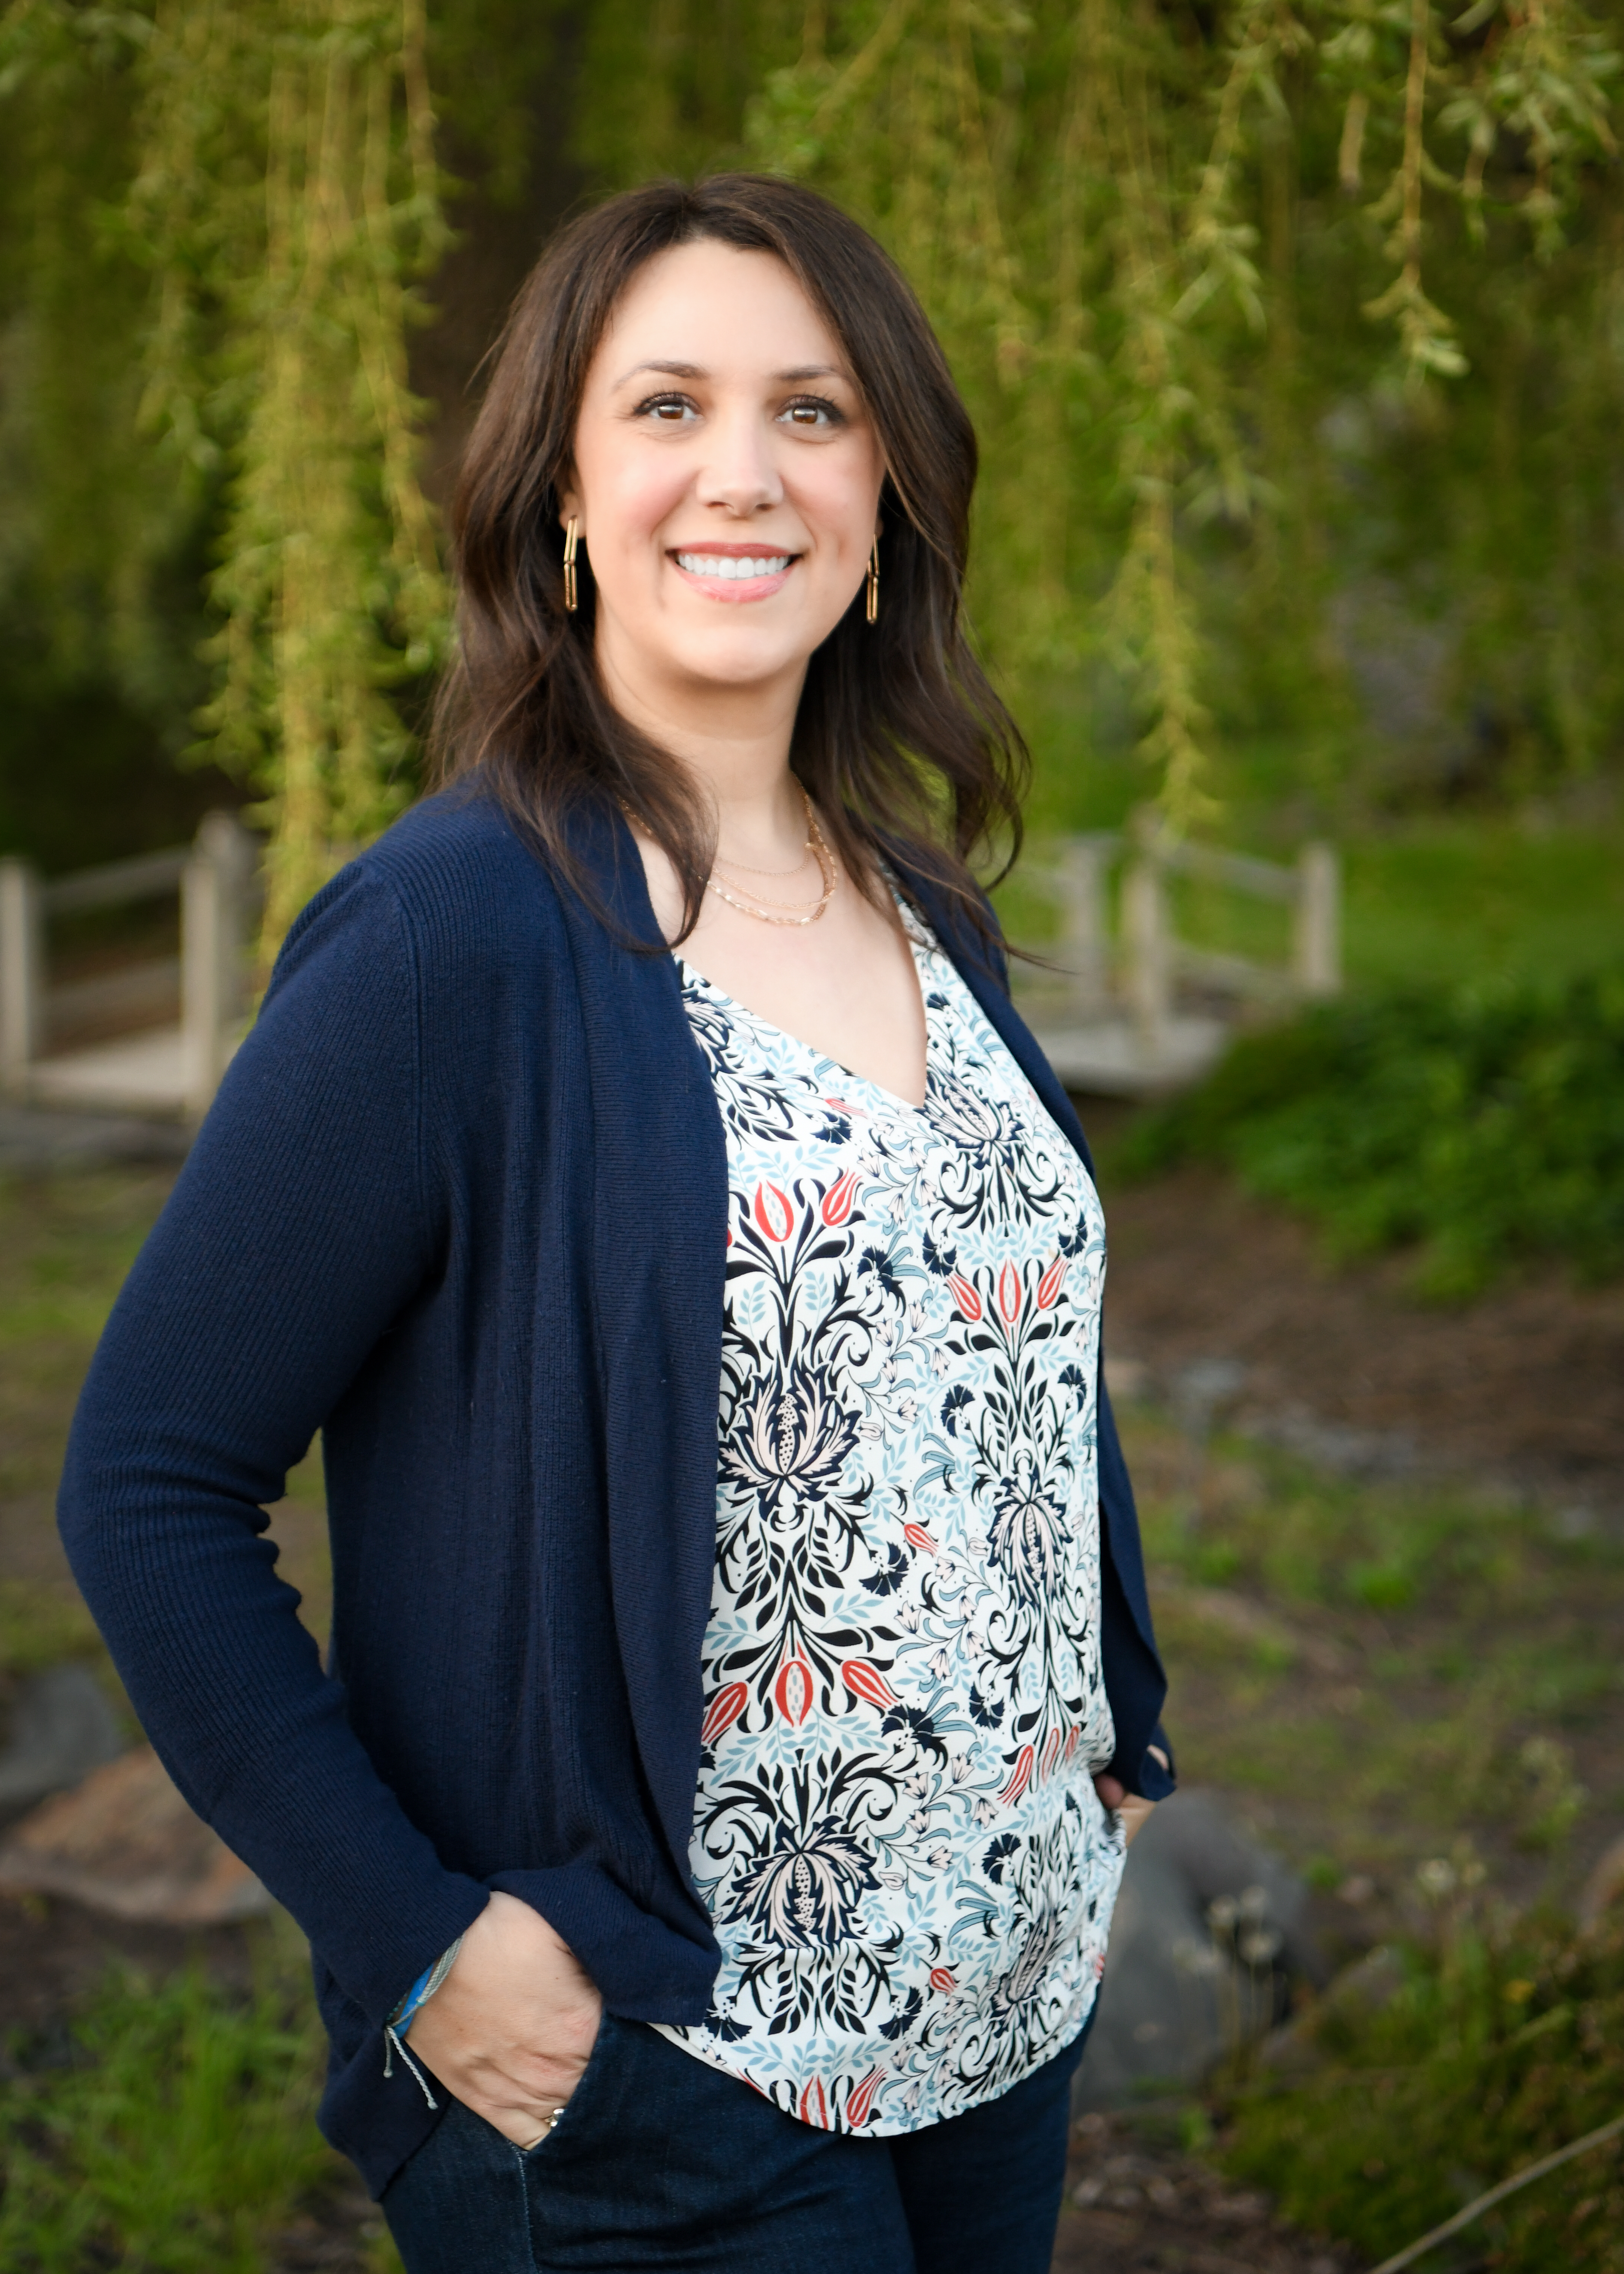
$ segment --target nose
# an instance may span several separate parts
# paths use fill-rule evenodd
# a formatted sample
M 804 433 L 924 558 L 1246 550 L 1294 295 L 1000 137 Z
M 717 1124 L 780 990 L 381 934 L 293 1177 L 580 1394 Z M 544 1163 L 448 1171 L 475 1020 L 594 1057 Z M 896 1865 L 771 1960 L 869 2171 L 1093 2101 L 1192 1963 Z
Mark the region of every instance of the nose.
M 711 421 L 708 438 L 711 445 L 695 486 L 700 503 L 721 507 L 732 517 L 742 519 L 782 502 L 784 492 L 773 445 L 774 434 L 757 411 L 741 404 L 724 410 Z

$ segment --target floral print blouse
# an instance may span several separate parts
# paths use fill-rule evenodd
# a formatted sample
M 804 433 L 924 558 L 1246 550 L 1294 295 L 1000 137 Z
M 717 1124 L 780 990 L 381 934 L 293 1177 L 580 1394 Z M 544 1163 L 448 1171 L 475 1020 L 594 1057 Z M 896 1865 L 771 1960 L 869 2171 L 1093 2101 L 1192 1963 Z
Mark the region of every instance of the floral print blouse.
M 1092 2007 L 1122 1864 L 1121 1836 L 1091 1784 L 1115 1749 L 1101 1667 L 1095 1392 L 1105 1251 L 1101 1211 L 1088 1176 L 935 940 L 904 910 L 928 1017 L 928 1097 L 918 1110 L 756 1016 L 682 965 L 683 1002 L 715 1084 L 729 1152 L 728 1261 L 719 1434 L 717 1566 L 703 1663 L 707 1708 L 690 1862 L 725 1954 L 708 2021 L 663 2033 L 811 2124 L 881 2135 L 906 2133 L 996 2097 L 1072 2040 Z

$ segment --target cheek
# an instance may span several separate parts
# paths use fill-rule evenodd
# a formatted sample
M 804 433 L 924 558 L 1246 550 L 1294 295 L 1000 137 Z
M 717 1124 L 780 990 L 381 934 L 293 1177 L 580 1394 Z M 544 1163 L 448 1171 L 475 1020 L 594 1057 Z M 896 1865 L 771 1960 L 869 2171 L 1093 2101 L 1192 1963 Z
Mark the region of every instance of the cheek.
M 683 471 L 651 454 L 649 461 L 627 463 L 616 468 L 596 505 L 595 520 L 600 527 L 606 520 L 611 545 L 623 552 L 647 552 L 682 500 L 688 486 Z
M 866 557 L 874 531 L 881 483 L 869 453 L 846 455 L 831 451 L 806 470 L 797 501 L 804 517 L 828 539 L 834 539 L 841 556 Z
M 627 447 L 627 437 L 598 433 L 578 437 L 576 463 L 581 491 L 587 550 L 606 576 L 616 567 L 650 554 L 660 530 L 684 496 L 688 478 L 675 454 Z

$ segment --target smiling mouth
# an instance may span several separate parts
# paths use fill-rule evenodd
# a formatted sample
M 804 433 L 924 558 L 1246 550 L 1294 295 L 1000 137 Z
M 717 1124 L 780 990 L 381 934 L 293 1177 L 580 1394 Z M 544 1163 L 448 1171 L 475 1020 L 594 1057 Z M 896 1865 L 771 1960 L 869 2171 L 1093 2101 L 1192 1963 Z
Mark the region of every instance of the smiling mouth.
M 682 550 L 672 554 L 678 566 L 690 576 L 723 582 L 755 581 L 785 575 L 798 556 L 791 553 L 734 555 Z

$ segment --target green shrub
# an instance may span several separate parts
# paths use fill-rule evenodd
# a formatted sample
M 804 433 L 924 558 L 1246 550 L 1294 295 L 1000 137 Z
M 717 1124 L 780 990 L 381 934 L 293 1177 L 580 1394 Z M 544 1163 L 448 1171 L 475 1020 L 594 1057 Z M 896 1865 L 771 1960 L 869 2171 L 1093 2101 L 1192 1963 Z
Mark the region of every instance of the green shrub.
M 233 1997 L 197 1966 L 160 1983 L 127 1972 L 110 1977 L 77 2025 L 68 2060 L 33 2066 L 26 2045 L 0 2092 L 0 2263 L 9 2274 L 68 2274 L 99 2266 L 141 2270 L 141 2274 L 258 2274 L 269 2262 L 267 2241 L 336 2167 L 312 2120 L 320 2070 L 320 2033 L 301 1954 L 289 1933 L 262 1937 L 252 1992 Z
M 1452 992 L 1395 990 L 1320 1007 L 1287 1027 L 1239 1041 L 1202 1088 L 1145 1117 L 1116 1148 L 1112 1163 L 1122 1175 L 1148 1175 L 1190 1157 L 1225 1161 L 1252 1191 L 1304 1210 L 1319 1221 L 1339 1257 L 1415 1245 L 1417 1291 L 1442 1300 L 1468 1297 L 1516 1259 L 1561 1258 L 1583 1278 L 1597 1281 L 1624 1270 L 1624 965 L 1553 986 L 1516 983 Z
M 1407 1984 L 1383 2011 L 1332 2000 L 1305 2029 L 1328 2066 L 1293 2083 L 1255 2082 L 1238 2092 L 1221 2153 L 1229 2172 L 1270 2188 L 1290 2219 L 1346 2239 L 1374 2262 L 1402 2248 L 1501 2180 L 1624 2112 L 1624 1916 L 1616 1912 L 1599 1931 L 1581 1937 L 1554 1920 L 1497 1930 L 1457 1919 L 1432 1951 L 1410 1951 Z M 1491 2263 L 1502 2274 L 1619 2274 L 1624 2268 L 1624 2167 L 1615 2143 L 1583 2157 L 1504 2201 L 1423 2268 Z M 1450 1866 L 1432 1864 L 1423 1871 L 1448 1877 Z

